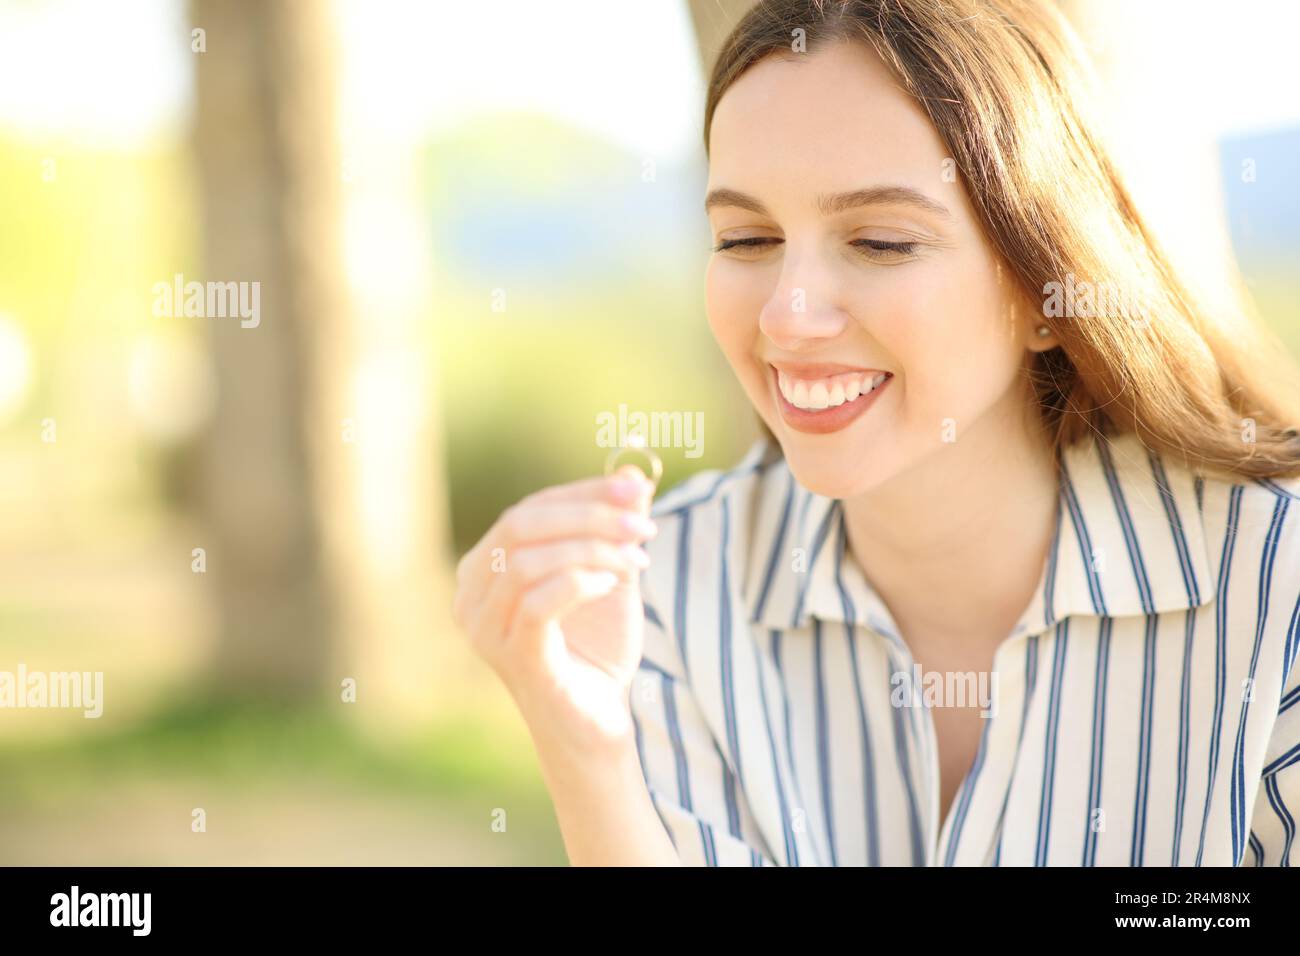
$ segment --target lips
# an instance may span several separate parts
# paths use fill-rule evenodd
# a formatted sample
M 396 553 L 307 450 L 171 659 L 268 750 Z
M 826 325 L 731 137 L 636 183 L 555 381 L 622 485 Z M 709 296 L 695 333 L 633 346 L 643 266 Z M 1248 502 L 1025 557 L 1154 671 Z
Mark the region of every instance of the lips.
M 865 413 L 895 377 L 889 371 L 849 366 L 832 363 L 783 363 L 770 363 L 776 402 L 784 420 L 792 429 L 808 433 L 821 434 L 840 430 Z
M 874 374 L 887 370 L 838 363 L 820 362 L 791 362 L 782 360 L 767 362 L 770 366 L 791 377 L 812 379 L 846 373 Z

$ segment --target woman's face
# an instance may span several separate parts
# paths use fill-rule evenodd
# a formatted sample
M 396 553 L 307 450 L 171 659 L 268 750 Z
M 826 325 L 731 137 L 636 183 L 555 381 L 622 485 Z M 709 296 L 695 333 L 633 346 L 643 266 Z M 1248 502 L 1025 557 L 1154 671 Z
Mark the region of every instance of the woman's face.
M 859 495 L 908 470 L 939 449 L 974 435 L 992 437 L 1025 422 L 1029 390 L 1020 374 L 1035 326 L 1032 309 L 984 237 L 940 136 L 919 106 L 902 91 L 877 55 L 859 43 L 840 43 L 813 53 L 771 56 L 751 67 L 721 98 L 711 124 L 708 214 L 715 247 L 707 273 L 707 308 L 712 331 L 754 405 L 778 439 L 797 479 L 814 492 L 841 499 Z

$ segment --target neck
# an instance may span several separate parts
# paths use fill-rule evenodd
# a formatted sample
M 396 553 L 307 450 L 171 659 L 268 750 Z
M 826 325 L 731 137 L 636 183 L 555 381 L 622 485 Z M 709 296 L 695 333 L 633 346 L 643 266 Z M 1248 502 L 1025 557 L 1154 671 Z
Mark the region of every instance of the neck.
M 1012 412 L 984 416 L 979 426 L 871 492 L 844 502 L 848 547 L 890 611 L 906 639 L 936 643 L 1001 642 L 1027 608 L 1043 569 L 1054 530 L 1059 486 L 1051 448 Z

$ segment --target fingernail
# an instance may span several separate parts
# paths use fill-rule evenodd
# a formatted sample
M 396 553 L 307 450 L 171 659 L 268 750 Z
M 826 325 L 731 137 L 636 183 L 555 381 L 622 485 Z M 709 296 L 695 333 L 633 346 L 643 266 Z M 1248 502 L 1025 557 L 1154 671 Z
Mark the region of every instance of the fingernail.
M 653 537 L 657 532 L 657 525 L 650 519 L 640 514 L 633 512 L 628 512 L 621 516 L 622 526 L 627 530 L 637 535 L 645 537 Z

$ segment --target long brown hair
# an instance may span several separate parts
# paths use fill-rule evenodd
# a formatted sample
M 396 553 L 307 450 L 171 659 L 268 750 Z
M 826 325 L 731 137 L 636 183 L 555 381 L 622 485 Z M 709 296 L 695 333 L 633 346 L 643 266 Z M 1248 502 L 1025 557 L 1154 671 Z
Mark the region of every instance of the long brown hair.
M 925 110 L 949 150 L 986 234 L 1027 296 L 1044 304 L 1042 321 L 1054 331 L 1060 346 L 1035 354 L 1029 374 L 1048 438 L 1057 452 L 1089 435 L 1135 432 L 1146 445 L 1181 459 L 1192 468 L 1248 478 L 1300 476 L 1300 371 L 1281 344 L 1244 305 L 1232 314 L 1210 313 L 1194 300 L 1144 222 L 1085 113 L 1089 90 L 1087 53 L 1056 5 L 1042 0 L 759 0 L 726 38 L 710 75 L 704 120 L 704 147 L 707 155 L 711 122 L 722 94 L 750 67 L 769 54 L 800 55 L 836 40 L 868 42 Z M 1122 306 L 1078 318 L 1058 315 L 1062 289 L 1077 283 L 1128 291 Z

